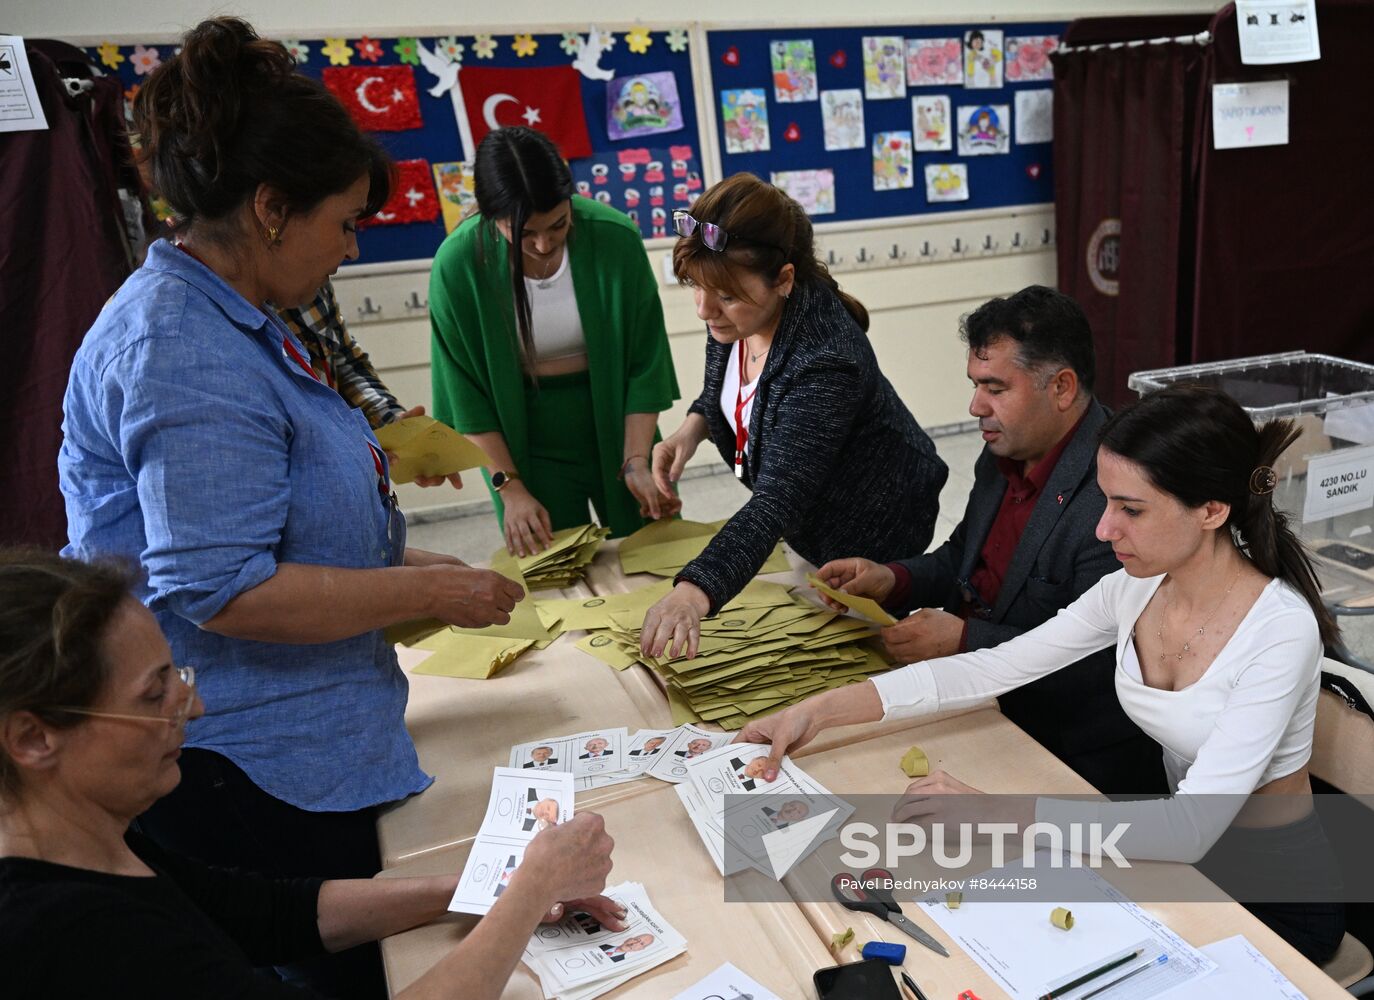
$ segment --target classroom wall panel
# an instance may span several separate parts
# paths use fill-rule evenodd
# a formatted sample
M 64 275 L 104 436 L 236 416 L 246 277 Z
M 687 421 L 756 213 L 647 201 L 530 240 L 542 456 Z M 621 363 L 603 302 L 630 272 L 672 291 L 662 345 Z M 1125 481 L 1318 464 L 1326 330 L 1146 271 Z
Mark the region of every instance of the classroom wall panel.
M 412 0 L 400 5 L 379 4 L 374 0 L 294 0 L 289 4 L 264 0 L 234 0 L 225 4 L 190 0 L 125 0 L 95 5 L 88 0 L 48 0 L 13 4 L 4 12 L 4 31 L 35 36 L 70 37 L 90 35 L 172 35 L 210 13 L 233 13 L 247 18 L 264 31 L 295 37 L 324 25 L 342 33 L 370 32 L 413 33 L 425 27 L 471 28 L 492 25 L 494 10 L 489 5 L 453 3 L 449 0 Z M 767 20 L 825 24 L 859 20 L 828 0 L 791 0 L 787 3 L 742 5 L 736 0 L 699 0 L 686 11 L 681 3 L 660 0 L 567 0 L 555 5 L 546 0 L 504 0 L 498 11 L 508 27 L 525 27 L 541 30 L 554 21 L 583 21 L 603 23 L 614 21 L 675 22 L 689 19 L 719 23 Z M 1184 0 L 979 0 L 957 6 L 960 19 L 1069 19 L 1074 17 L 1214 11 L 1220 4 Z M 949 20 L 952 6 L 944 0 L 865 0 L 862 19 L 874 23 Z

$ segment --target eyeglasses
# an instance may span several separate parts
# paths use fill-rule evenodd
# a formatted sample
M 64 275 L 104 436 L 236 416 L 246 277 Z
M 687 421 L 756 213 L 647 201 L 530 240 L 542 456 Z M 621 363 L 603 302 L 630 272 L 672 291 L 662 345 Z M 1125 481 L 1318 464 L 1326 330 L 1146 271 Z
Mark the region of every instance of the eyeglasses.
M 674 210 L 673 217 L 674 230 L 679 237 L 686 238 L 699 232 L 703 244 L 707 249 L 717 252 L 723 252 L 731 238 L 730 234 L 714 223 L 701 222 L 685 210 Z M 782 248 L 773 244 L 736 235 L 734 239 L 759 246 L 768 247 L 783 252 Z
M 172 715 L 142 715 L 105 712 L 66 706 L 56 706 L 56 710 L 93 717 L 117 719 L 146 722 L 163 722 L 174 728 L 181 726 L 186 720 L 196 697 L 195 682 L 195 669 L 191 666 L 176 668 L 176 674 L 187 689 L 185 697 Z M 170 689 L 163 697 L 164 702 L 170 699 L 172 693 Z

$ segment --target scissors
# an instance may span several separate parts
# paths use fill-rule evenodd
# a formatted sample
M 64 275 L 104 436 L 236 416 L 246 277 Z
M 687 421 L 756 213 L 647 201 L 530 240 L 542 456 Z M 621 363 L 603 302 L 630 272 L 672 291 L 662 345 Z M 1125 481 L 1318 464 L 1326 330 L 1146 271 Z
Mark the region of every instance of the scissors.
M 878 887 L 885 883 L 890 885 L 894 878 L 890 871 L 882 868 L 872 868 L 865 871 L 858 878 L 846 872 L 837 873 L 831 880 L 832 895 L 846 908 L 853 911 L 865 912 L 895 925 L 918 942 L 944 957 L 949 957 L 948 951 L 933 937 L 904 915 L 900 907 L 895 901 L 890 890 Z

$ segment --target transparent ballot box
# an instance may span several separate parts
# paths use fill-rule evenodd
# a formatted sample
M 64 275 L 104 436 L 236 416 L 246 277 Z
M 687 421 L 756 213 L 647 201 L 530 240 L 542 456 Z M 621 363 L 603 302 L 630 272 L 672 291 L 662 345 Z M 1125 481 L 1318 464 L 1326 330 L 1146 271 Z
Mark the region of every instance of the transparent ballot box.
M 1317 559 L 1327 600 L 1338 605 L 1374 605 L 1374 366 L 1320 354 L 1297 351 L 1134 373 L 1128 379 L 1128 387 L 1141 394 L 1172 385 L 1191 384 L 1221 389 L 1237 400 L 1257 423 L 1276 418 L 1293 418 L 1302 434 L 1276 464 L 1278 480 L 1273 499 Z

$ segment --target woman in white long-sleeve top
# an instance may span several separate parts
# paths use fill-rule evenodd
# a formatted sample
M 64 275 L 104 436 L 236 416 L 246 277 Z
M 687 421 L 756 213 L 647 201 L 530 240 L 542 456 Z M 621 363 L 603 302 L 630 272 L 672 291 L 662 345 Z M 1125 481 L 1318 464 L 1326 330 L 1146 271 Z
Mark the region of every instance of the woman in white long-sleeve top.
M 1336 637 L 1336 622 L 1322 604 L 1312 566 L 1273 502 L 1274 461 L 1298 435 L 1290 421 L 1271 421 L 1257 429 L 1241 407 L 1222 392 L 1183 386 L 1151 394 L 1114 416 L 1102 429 L 1097 479 L 1109 502 L 1097 529 L 1123 565 L 1046 624 L 1000 646 L 914 664 L 858 684 L 828 692 L 747 726 L 740 739 L 773 744 L 770 766 L 829 726 L 931 714 L 995 697 L 1109 646 L 1116 646 L 1116 691 L 1127 714 L 1161 745 L 1173 797 L 1132 802 L 1075 802 L 1045 798 L 1027 801 L 1018 822 L 1131 824 L 1116 846 L 1126 857 L 1193 862 L 1200 860 L 1229 828 L 1254 842 L 1254 828 L 1298 853 L 1325 840 L 1311 807 L 1308 771 L 1324 643 Z M 1343 934 L 1343 907 L 1325 902 L 1280 906 L 1252 904 L 1255 913 L 1317 963 L 1332 955 Z M 927 821 L 955 805 L 941 794 L 978 791 L 940 771 L 912 784 L 894 818 Z

